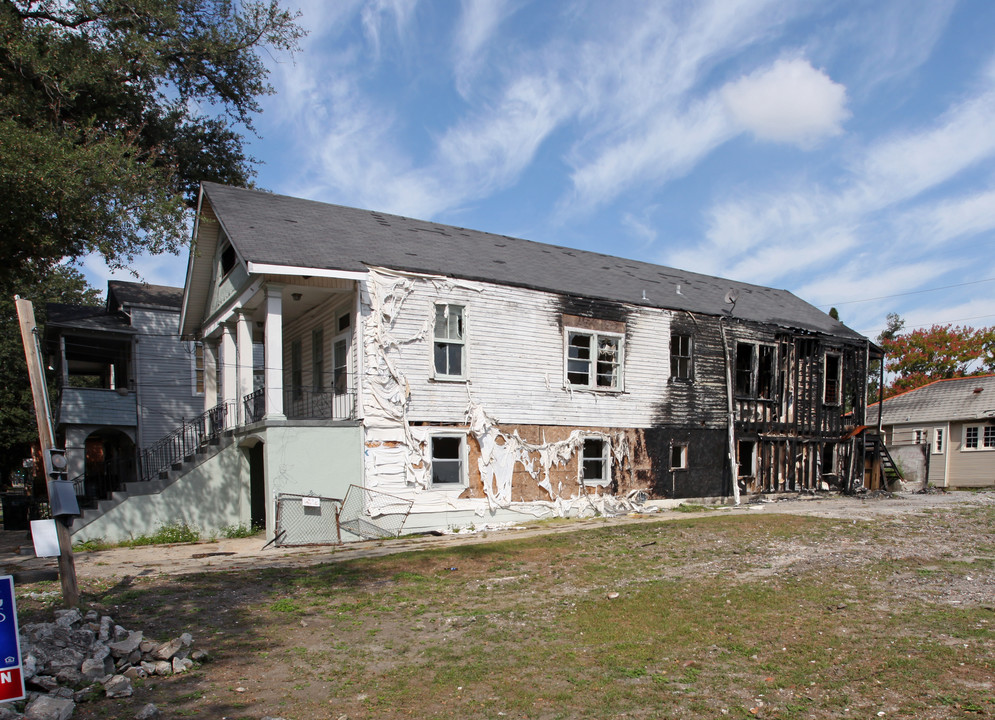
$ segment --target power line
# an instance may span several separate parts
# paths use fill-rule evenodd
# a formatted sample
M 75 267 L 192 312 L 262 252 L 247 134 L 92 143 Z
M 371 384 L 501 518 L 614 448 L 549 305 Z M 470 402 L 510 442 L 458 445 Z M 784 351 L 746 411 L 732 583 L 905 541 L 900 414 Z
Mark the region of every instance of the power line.
M 880 300 L 938 291 L 948 289 L 995 281 L 994 277 L 985 279 L 931 288 L 863 299 L 822 304 L 817 307 L 835 307 L 843 305 L 853 304 Z

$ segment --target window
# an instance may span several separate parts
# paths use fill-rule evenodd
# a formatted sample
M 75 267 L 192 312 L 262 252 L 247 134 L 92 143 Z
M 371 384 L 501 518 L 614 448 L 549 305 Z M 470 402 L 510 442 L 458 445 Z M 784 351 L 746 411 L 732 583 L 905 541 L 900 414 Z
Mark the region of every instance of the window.
M 776 373 L 776 351 L 773 345 L 756 345 L 751 343 L 739 342 L 736 349 L 735 368 L 735 387 L 737 395 L 745 397 L 755 397 L 766 400 L 773 399 Z
M 965 426 L 964 446 L 964 450 L 995 449 L 995 425 L 989 425 L 985 426 Z
M 831 475 L 835 474 L 836 445 L 827 442 L 822 448 L 821 461 L 821 473 L 824 475 Z
M 324 387 L 324 351 L 323 328 L 317 328 L 312 331 L 312 383 L 314 391 L 321 391 Z
M 841 383 L 842 357 L 838 354 L 828 353 L 825 356 L 824 369 L 824 404 L 837 405 L 841 403 Z
M 463 379 L 465 360 L 465 310 L 463 306 L 457 305 L 440 304 L 435 306 L 434 355 L 434 377 L 444 379 Z
M 672 333 L 671 340 L 671 379 L 684 380 L 690 381 L 693 380 L 692 369 L 692 340 L 691 335 Z
M 671 446 L 670 459 L 670 470 L 682 470 L 688 468 L 688 461 L 687 452 L 688 446 L 684 444 L 673 443 Z
M 913 429 L 913 440 L 914 444 L 929 444 L 929 434 L 927 429 Z
M 351 318 L 350 313 L 346 312 L 339 316 L 337 323 L 337 331 L 341 333 L 351 327 Z
M 205 391 L 205 362 L 204 347 L 202 342 L 195 342 L 193 345 L 193 390 L 195 395 L 203 395 Z
M 294 399 L 299 399 L 302 395 L 303 376 L 302 375 L 302 344 L 299 338 L 292 341 L 291 346 L 291 386 Z
M 598 438 L 586 438 L 583 443 L 580 473 L 581 484 L 597 484 L 602 485 L 607 484 L 610 480 L 609 472 L 610 464 L 608 456 L 608 444 L 605 440 Z
M 220 265 L 222 277 L 228 274 L 235 266 L 237 261 L 237 257 L 234 249 L 230 242 L 225 239 L 220 255 Z
M 348 338 L 339 338 L 334 341 L 333 346 L 333 364 L 332 371 L 333 375 L 332 382 L 335 394 L 339 394 L 347 392 L 349 388 L 348 369 L 348 353 L 349 343 Z
M 465 473 L 465 448 L 464 435 L 437 435 L 431 437 L 431 487 L 449 488 L 466 486 Z
M 737 449 L 738 462 L 737 477 L 751 477 L 755 475 L 755 442 L 751 441 L 739 441 Z
M 568 385 L 599 390 L 621 390 L 622 347 L 623 336 L 601 333 L 569 330 L 565 333 L 567 337 L 566 358 L 566 373 Z
M 944 428 L 934 428 L 934 438 L 932 450 L 932 454 L 943 454 L 944 450 Z

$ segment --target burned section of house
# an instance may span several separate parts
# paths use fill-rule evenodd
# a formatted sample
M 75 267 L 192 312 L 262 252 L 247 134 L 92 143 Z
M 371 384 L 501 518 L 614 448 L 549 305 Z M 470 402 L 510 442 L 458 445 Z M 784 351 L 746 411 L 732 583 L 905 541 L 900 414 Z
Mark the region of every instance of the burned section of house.
M 343 498 L 353 485 L 411 506 L 407 529 L 617 509 L 633 498 L 739 498 L 743 493 L 854 488 L 862 476 L 863 380 L 868 354 L 878 352 L 866 339 L 788 292 L 613 257 L 370 211 L 203 183 L 180 325 L 183 337 L 204 343 L 205 417 L 224 420 L 233 442 L 217 459 L 202 463 L 193 483 L 223 483 L 240 499 L 228 512 L 256 516 L 263 507 L 271 535 L 279 497 Z M 180 508 L 183 491 L 164 489 Z M 368 518 L 385 511 L 366 507 Z

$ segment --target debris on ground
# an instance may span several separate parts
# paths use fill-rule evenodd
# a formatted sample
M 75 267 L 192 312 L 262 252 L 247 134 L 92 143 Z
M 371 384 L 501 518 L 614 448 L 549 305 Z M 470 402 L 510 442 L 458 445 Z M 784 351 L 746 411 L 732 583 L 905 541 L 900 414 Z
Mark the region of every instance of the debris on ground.
M 161 643 L 145 638 L 142 631 L 130 631 L 114 623 L 111 617 L 92 610 L 83 615 L 78 609 L 55 610 L 56 621 L 26 624 L 20 628 L 23 675 L 27 699 L 4 708 L 0 720 L 69 720 L 78 704 L 102 698 L 124 698 L 133 696 L 133 680 L 155 675 L 164 676 L 185 672 L 209 658 L 205 650 L 193 650 L 194 638 L 186 632 L 177 638 Z M 150 704 L 143 707 L 136 716 L 146 720 L 159 717 L 159 710 Z

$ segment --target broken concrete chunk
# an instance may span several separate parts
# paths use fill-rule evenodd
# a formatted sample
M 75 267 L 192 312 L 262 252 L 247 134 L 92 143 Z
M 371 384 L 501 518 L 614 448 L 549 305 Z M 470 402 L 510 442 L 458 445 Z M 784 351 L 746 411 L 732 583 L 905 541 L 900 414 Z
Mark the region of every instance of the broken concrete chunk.
M 169 661 L 180 651 L 183 645 L 180 639 L 174 639 L 159 646 L 152 652 L 152 657 L 157 660 Z
M 36 688 L 40 688 L 46 692 L 51 692 L 58 687 L 58 682 L 54 676 L 44 675 L 37 675 L 32 678 L 30 685 Z
M 194 641 L 193 637 L 188 631 L 180 635 L 179 639 L 181 643 L 184 648 L 188 648 L 192 645 Z
M 170 661 L 161 660 L 154 663 L 155 669 L 154 674 L 161 676 L 167 676 L 172 674 L 172 666 Z
M 150 703 L 142 707 L 135 716 L 135 720 L 156 720 L 161 717 L 161 713 L 157 707 L 154 704 Z
M 174 657 L 172 661 L 172 672 L 176 674 L 185 672 L 194 666 L 193 661 L 187 658 L 182 658 Z
M 144 654 L 149 653 L 154 650 L 158 643 L 151 640 L 143 640 L 139 646 L 139 650 Z
M 71 609 L 55 610 L 56 621 L 55 621 L 58 626 L 66 628 L 71 628 L 75 625 L 82 622 L 83 617 L 78 609 Z
M 124 676 L 132 680 L 147 677 L 147 672 L 140 666 L 133 666 L 126 669 L 123 673 Z
M 108 674 L 104 659 L 89 658 L 84 660 L 81 667 L 81 671 L 84 678 L 93 681 L 98 681 Z
M 111 653 L 115 658 L 125 657 L 138 650 L 143 638 L 143 634 L 142 631 L 126 632 L 126 636 L 108 645 Z
M 84 621 L 88 623 L 98 623 L 100 618 L 99 613 L 95 610 L 88 610 L 84 616 Z
M 111 630 L 114 622 L 110 616 L 102 616 L 100 620 L 100 625 L 98 633 L 99 642 L 106 643 L 110 641 Z
M 115 642 L 122 641 L 128 637 L 129 633 L 126 629 L 119 625 L 115 625 L 113 629 L 113 638 Z
M 133 693 L 133 689 L 131 680 L 123 675 L 115 675 L 103 685 L 107 698 L 117 698 L 130 697 Z
M 45 695 L 37 697 L 28 704 L 24 716 L 29 720 L 68 720 L 75 710 L 75 703 L 68 699 Z
M 210 657 L 208 652 L 199 648 L 191 653 L 190 658 L 194 661 L 199 663 L 210 662 Z

